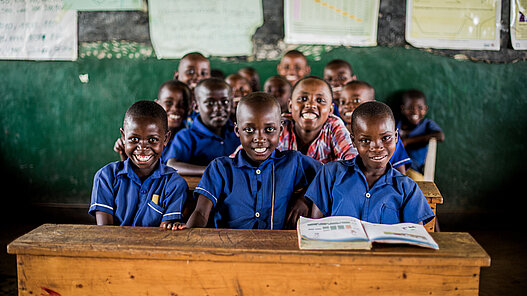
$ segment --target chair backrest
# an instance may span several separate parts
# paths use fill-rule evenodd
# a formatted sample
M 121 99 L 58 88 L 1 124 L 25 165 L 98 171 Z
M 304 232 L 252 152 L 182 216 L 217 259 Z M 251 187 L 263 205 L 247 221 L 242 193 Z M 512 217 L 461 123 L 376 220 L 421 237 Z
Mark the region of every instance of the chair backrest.
M 437 142 L 436 138 L 431 138 L 429 141 L 428 146 L 428 150 L 425 161 L 424 170 L 424 180 L 427 181 L 434 181 L 435 169 L 436 160 Z

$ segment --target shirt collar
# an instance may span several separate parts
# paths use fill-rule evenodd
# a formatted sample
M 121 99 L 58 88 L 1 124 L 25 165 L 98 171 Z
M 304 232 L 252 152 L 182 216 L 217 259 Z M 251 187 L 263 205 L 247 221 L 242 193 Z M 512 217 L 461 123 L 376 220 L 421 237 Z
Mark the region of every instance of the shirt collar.
M 394 168 L 393 168 L 391 163 L 389 161 L 387 164 L 387 171 L 375 182 L 374 186 L 377 186 L 387 184 L 393 184 Z M 346 161 L 349 166 L 353 166 L 355 171 L 366 181 L 366 177 L 360 169 L 357 163 L 356 164 L 357 159 L 361 159 L 359 155 L 352 159 L 353 160 Z
M 139 178 L 135 172 L 134 173 L 132 166 L 131 161 L 128 157 L 124 162 L 123 161 L 124 165 L 117 173 L 117 175 L 120 175 L 127 174 L 129 178 L 140 182 Z M 156 168 L 149 177 L 149 178 L 156 179 L 161 178 L 162 175 L 166 175 L 172 173 L 170 169 L 159 160 Z
M 213 138 L 222 139 L 224 138 L 227 130 L 232 130 L 233 126 L 234 126 L 232 122 L 229 120 L 225 125 L 223 129 L 223 137 L 221 137 L 212 132 L 207 126 L 205 126 L 201 119 L 199 115 L 193 120 L 191 127 L 191 129 L 195 131 Z
M 234 158 L 234 166 L 239 168 L 246 167 L 251 168 L 255 168 L 255 166 L 254 166 L 249 162 L 248 157 L 244 149 L 240 149 Z M 261 163 L 258 167 L 264 167 L 269 163 L 276 159 L 279 159 L 284 157 L 283 153 L 280 152 L 275 149 L 267 159 Z

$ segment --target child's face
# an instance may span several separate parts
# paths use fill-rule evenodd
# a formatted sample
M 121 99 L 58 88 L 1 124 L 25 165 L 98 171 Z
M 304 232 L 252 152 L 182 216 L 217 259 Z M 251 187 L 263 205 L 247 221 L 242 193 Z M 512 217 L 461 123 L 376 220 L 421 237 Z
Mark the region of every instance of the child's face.
M 398 134 L 393 120 L 387 116 L 379 117 L 364 117 L 358 118 L 353 127 L 351 134 L 353 143 L 357 150 L 367 171 L 382 169 L 386 167 L 395 150 Z
M 410 124 L 416 125 L 421 122 L 427 113 L 428 107 L 425 103 L 425 100 L 422 98 L 405 98 L 401 110 L 401 112 Z
M 243 77 L 249 81 L 250 85 L 252 91 L 257 91 L 260 89 L 259 82 L 260 84 L 260 79 L 257 72 L 251 70 L 245 69 L 241 69 L 238 73 Z
M 284 81 L 280 79 L 271 79 L 265 82 L 264 91 L 274 96 L 278 101 L 281 107 L 281 112 L 284 113 L 288 112 L 288 108 L 291 91 L 291 86 Z
M 290 102 L 289 107 L 292 117 L 295 122 L 295 128 L 299 128 L 305 131 L 315 131 L 320 130 L 328 118 L 328 117 L 333 111 L 333 107 L 330 89 L 325 82 L 317 79 L 306 79 L 301 82 L 293 91 Z
M 278 74 L 285 77 L 291 84 L 293 86 L 299 80 L 305 76 L 309 75 L 310 71 L 310 68 L 306 61 L 305 57 L 298 55 L 287 55 L 282 58 L 280 63 L 277 67 Z
M 210 64 L 208 60 L 200 57 L 194 57 L 190 56 L 192 57 L 187 57 L 181 60 L 179 64 L 178 71 L 174 78 L 185 83 L 193 90 L 198 82 L 202 80 L 210 77 Z
M 374 91 L 368 87 L 362 86 L 348 86 L 343 89 L 341 94 L 339 107 L 340 107 L 339 111 L 344 121 L 349 123 L 351 122 L 352 112 L 360 105 L 365 102 L 370 101 L 374 101 Z
M 331 85 L 335 101 L 338 105 L 339 101 L 337 100 L 341 97 L 342 87 L 347 83 L 351 81 L 356 80 L 356 76 L 351 73 L 349 69 L 346 65 L 338 64 L 332 64 L 324 68 L 324 79 Z
M 269 103 L 263 106 L 253 107 L 246 104 L 241 105 L 242 110 L 238 113 L 235 129 L 236 134 L 240 137 L 241 144 L 249 158 L 258 165 L 269 157 L 278 145 L 280 135 L 283 129 L 281 122 L 280 112 L 274 104 Z
M 226 81 L 231 87 L 233 94 L 233 111 L 235 111 L 239 102 L 242 98 L 252 92 L 251 87 L 247 80 L 242 78 L 233 78 Z
M 133 164 L 134 171 L 140 178 L 143 177 L 149 176 L 154 169 L 162 154 L 164 146 L 166 146 L 170 137 L 170 132 L 165 132 L 161 121 L 162 120 L 144 117 L 128 119 L 121 130 L 121 136 L 125 146 L 125 152 L 126 154 Z
M 165 86 L 160 90 L 158 98 L 156 102 L 164 108 L 167 113 L 168 119 L 168 125 L 170 129 L 179 128 L 182 124 L 183 121 L 187 116 L 189 108 L 180 89 L 171 88 Z
M 232 107 L 232 99 L 229 95 L 229 90 L 226 88 L 217 88 L 210 90 L 208 87 L 204 86 L 198 88 L 196 92 L 196 98 L 197 108 L 200 115 L 199 115 L 204 125 L 213 130 L 220 130 L 226 124 L 229 119 Z

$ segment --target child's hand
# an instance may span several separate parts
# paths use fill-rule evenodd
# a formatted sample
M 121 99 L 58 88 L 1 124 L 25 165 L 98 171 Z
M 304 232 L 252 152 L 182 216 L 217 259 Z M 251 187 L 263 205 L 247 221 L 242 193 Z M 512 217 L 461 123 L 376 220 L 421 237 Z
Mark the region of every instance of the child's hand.
M 285 225 L 286 229 L 294 229 L 296 228 L 296 224 L 300 216 L 308 217 L 309 211 L 309 207 L 304 197 L 297 197 L 288 215 Z
M 162 223 L 161 221 L 160 227 L 166 230 L 177 230 L 186 229 L 187 227 L 185 223 L 173 221 L 163 221 Z
M 127 156 L 125 152 L 125 146 L 123 141 L 122 138 L 118 138 L 115 143 L 114 146 L 114 151 L 120 154 L 121 160 L 121 161 L 125 161 L 127 158 Z

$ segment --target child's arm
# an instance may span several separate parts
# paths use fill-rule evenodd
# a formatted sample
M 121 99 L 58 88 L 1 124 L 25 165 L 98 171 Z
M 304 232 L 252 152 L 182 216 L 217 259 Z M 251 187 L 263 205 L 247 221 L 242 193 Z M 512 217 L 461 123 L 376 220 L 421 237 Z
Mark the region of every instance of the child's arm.
M 98 225 L 113 225 L 114 220 L 112 215 L 108 213 L 100 211 L 96 211 L 95 213 L 97 226 Z
M 201 176 L 207 167 L 205 166 L 196 165 L 178 161 L 176 158 L 172 158 L 167 160 L 167 165 L 177 170 L 179 175 L 197 176 Z
M 429 140 L 432 138 L 436 138 L 438 142 L 443 142 L 444 140 L 444 134 L 442 131 L 439 131 L 428 134 L 414 137 L 406 137 L 408 138 L 401 137 L 402 142 L 405 147 L 409 145 L 415 145 L 419 144 L 424 145 L 428 144 Z
M 306 199 L 304 195 L 307 189 L 308 188 L 301 188 L 294 192 L 291 198 L 291 203 L 292 205 L 287 216 L 285 224 L 285 229 L 296 229 L 296 224 L 300 216 L 308 217 L 309 213 L 309 206 Z
M 119 137 L 116 141 L 114 145 L 114 151 L 120 154 L 121 161 L 125 161 L 128 158 L 125 152 L 124 142 L 123 142 L 121 137 Z
M 324 217 L 324 215 L 320 209 L 319 209 L 315 203 L 313 203 L 311 213 L 311 218 L 317 219 L 320 218 Z
M 208 223 L 209 216 L 212 209 L 213 205 L 212 201 L 206 197 L 204 195 L 200 194 L 194 211 L 191 215 L 189 219 L 186 224 L 183 224 L 173 227 L 172 230 L 177 230 L 187 228 L 195 228 L 206 227 Z

